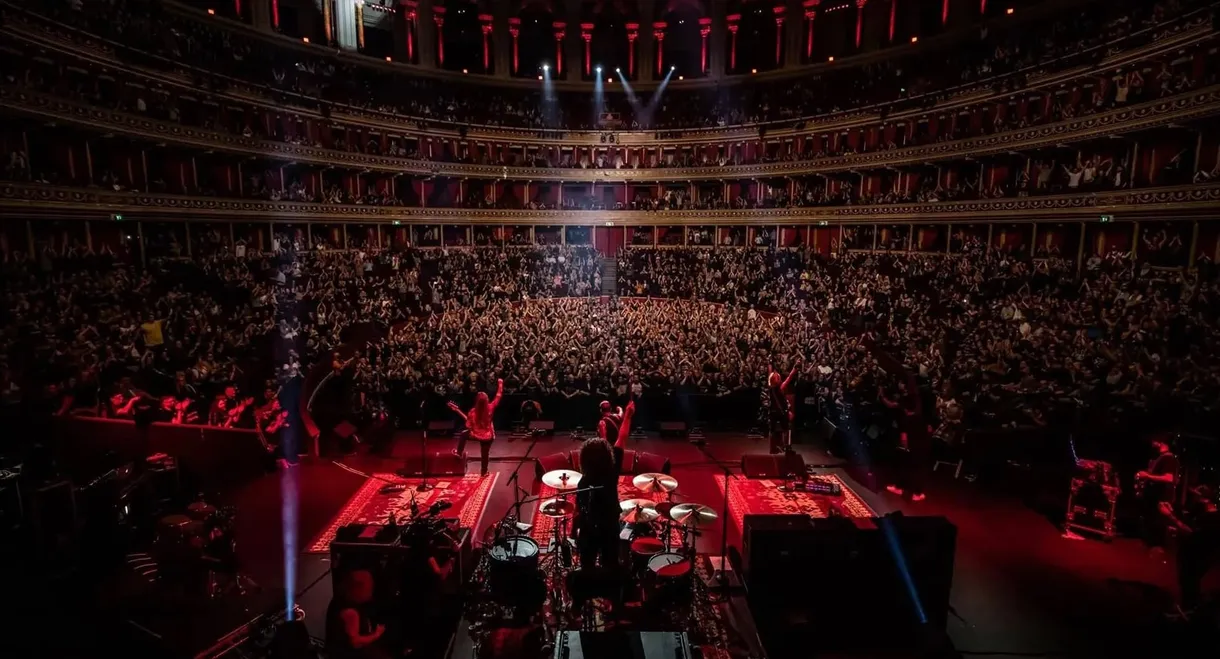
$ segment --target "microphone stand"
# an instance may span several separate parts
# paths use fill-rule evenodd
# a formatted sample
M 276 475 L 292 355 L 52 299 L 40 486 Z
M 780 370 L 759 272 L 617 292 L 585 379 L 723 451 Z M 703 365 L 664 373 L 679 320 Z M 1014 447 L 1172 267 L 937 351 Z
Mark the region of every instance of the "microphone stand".
M 517 540 L 519 532 L 528 531 L 528 528 L 522 529 L 521 524 L 521 509 L 529 495 L 528 491 L 519 484 L 519 473 L 522 466 L 529 460 L 538 440 L 538 434 L 531 434 L 531 442 L 525 453 L 507 482 L 505 486 L 515 486 L 514 492 L 513 516 L 516 532 L 513 537 L 513 547 L 514 557 L 517 547 Z
M 696 444 L 697 449 L 707 458 L 707 462 L 724 471 L 725 479 L 721 516 L 722 524 L 720 555 L 720 569 L 714 572 L 710 582 L 715 582 L 715 586 L 709 586 L 707 592 L 708 600 L 712 602 L 722 602 L 728 599 L 728 595 L 731 584 L 728 578 L 727 569 L 729 559 L 727 551 L 727 544 L 729 520 L 729 485 L 730 479 L 737 478 L 726 463 L 715 458 L 708 450 L 704 444 Z

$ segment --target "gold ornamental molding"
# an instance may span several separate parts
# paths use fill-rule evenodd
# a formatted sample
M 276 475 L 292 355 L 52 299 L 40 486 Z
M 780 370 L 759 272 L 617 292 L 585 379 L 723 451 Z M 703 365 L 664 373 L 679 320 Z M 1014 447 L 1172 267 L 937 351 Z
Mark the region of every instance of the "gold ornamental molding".
M 953 90 L 934 106 L 896 112 L 883 119 L 875 106 L 828 116 L 794 117 L 763 124 L 743 124 L 734 126 L 676 129 L 571 131 L 559 129 L 533 129 L 472 125 L 463 132 L 451 123 L 429 118 L 416 118 L 333 104 L 329 120 L 365 126 L 377 131 L 398 131 L 421 138 L 475 141 L 506 141 L 514 144 L 560 146 L 606 146 L 601 137 L 612 132 L 617 146 L 668 146 L 756 141 L 761 127 L 767 127 L 767 139 L 779 140 L 906 120 L 957 109 L 982 102 L 994 102 L 1009 95 L 995 92 L 990 84 L 981 83 L 973 87 Z M 83 42 L 66 39 L 63 32 L 76 32 L 59 25 L 49 25 L 42 19 L 33 20 L 19 12 L 6 16 L 11 24 L 0 28 L 9 37 L 53 48 L 96 63 L 129 71 L 160 83 L 176 86 L 189 93 L 199 93 L 191 76 L 138 67 L 115 57 L 112 43 L 81 35 Z M 1048 74 L 1031 73 L 1021 92 L 1055 87 L 1094 72 L 1127 66 L 1139 60 L 1174 51 L 1213 34 L 1208 13 L 1202 10 L 1181 18 L 1177 24 L 1155 28 L 1165 31 L 1146 44 L 1108 55 L 1095 64 L 1075 67 Z M 302 106 L 286 105 L 284 101 L 296 95 L 282 90 L 272 90 L 235 79 L 228 79 L 228 93 L 215 96 L 318 119 L 328 119 L 317 112 L 315 98 L 298 97 Z M 381 68 L 380 62 L 360 57 L 359 65 Z M 293 39 L 282 44 L 290 48 L 304 47 Z M 231 24 L 230 29 L 251 30 L 247 25 Z M 466 84 L 477 81 L 462 75 L 459 80 Z M 483 84 L 494 85 L 500 82 L 489 78 Z M 276 39 L 275 35 L 257 34 L 261 38 Z M 830 68 L 854 65 L 845 61 Z
M 212 198 L 75 188 L 23 183 L 0 184 L 0 207 L 7 216 L 53 219 L 106 219 L 115 212 L 131 219 L 165 221 L 302 221 L 355 223 L 410 223 L 563 225 L 743 225 L 944 222 L 968 222 L 1096 219 L 1105 213 L 1124 220 L 1141 219 L 1220 218 L 1220 184 L 1212 184 L 1104 192 L 1093 194 L 1059 195 L 935 203 L 766 209 L 665 211 L 614 211 L 428 208 L 322 204 Z
M 397 174 L 532 181 L 620 184 L 628 182 L 650 183 L 672 181 L 763 179 L 889 168 L 1025 150 L 1141 130 L 1174 122 L 1183 122 L 1220 113 L 1220 84 L 1119 109 L 1030 128 L 905 148 L 800 161 L 686 168 L 616 169 L 535 168 L 425 161 L 365 154 L 253 138 L 158 121 L 142 116 L 96 107 L 14 86 L 0 86 L 0 108 L 43 118 L 67 122 L 105 132 L 118 132 L 159 142 L 166 141 L 198 148 L 328 166 L 338 166 Z

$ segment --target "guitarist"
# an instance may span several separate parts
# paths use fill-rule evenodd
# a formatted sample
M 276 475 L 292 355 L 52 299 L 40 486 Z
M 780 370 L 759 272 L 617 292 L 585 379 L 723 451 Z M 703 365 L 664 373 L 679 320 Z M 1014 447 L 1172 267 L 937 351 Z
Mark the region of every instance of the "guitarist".
M 1141 470 L 1135 474 L 1135 490 L 1141 503 L 1141 516 L 1144 540 L 1151 548 L 1154 555 L 1163 554 L 1165 541 L 1165 521 L 1162 511 L 1162 504 L 1173 505 L 1180 466 L 1178 458 L 1172 451 L 1167 439 L 1158 435 L 1151 442 L 1155 454 L 1146 470 Z
M 1176 566 L 1179 595 L 1176 614 L 1188 620 L 1201 603 L 1202 583 L 1210 567 L 1220 559 L 1220 511 L 1215 490 L 1208 486 L 1204 485 L 1190 489 L 1184 511 L 1185 521 L 1175 515 L 1172 505 L 1162 503 L 1162 514 L 1177 528 L 1178 536 Z

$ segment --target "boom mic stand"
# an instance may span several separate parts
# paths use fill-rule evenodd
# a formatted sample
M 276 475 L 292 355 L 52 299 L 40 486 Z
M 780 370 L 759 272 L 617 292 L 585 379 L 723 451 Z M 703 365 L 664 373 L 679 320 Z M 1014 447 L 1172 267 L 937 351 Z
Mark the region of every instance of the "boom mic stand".
M 527 500 L 521 497 L 524 495 L 528 499 L 529 493 L 526 489 L 519 485 L 519 473 L 522 466 L 529 460 L 538 440 L 538 435 L 532 434 L 529 447 L 505 485 L 507 486 L 516 486 L 514 492 L 514 502 L 512 508 L 514 519 L 517 525 L 517 532 L 527 532 L 532 525 L 526 525 L 524 529 L 520 520 L 522 506 Z
M 708 450 L 704 444 L 696 444 L 697 449 L 706 457 L 708 463 L 724 471 L 725 479 L 721 516 L 722 527 L 720 553 L 720 568 L 714 571 L 711 581 L 715 581 L 715 586 L 709 586 L 707 592 L 708 600 L 714 602 L 721 602 L 727 600 L 731 586 L 727 570 L 729 559 L 727 551 L 727 543 L 729 520 L 728 504 L 729 500 L 729 485 L 730 479 L 737 478 L 732 472 L 728 464 L 715 458 Z

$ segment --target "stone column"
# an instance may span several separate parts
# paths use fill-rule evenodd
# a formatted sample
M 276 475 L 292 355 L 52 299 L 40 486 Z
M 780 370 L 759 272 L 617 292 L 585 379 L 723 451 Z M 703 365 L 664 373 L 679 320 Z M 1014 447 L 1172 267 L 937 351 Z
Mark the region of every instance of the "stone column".
M 793 67 L 800 65 L 802 54 L 803 38 L 805 31 L 803 11 L 800 0 L 789 0 L 787 12 L 788 17 L 786 34 L 784 67 Z
M 272 18 L 272 4 L 277 0 L 252 0 L 251 9 L 251 23 L 254 28 L 260 31 L 267 32 L 273 31 L 275 27 Z
M 725 57 L 727 30 L 727 2 L 712 2 L 711 7 L 711 32 L 709 38 L 709 76 L 718 79 L 724 77 L 726 68 Z
M 494 66 L 494 76 L 501 78 L 507 78 L 514 74 L 510 38 L 510 22 L 514 19 L 509 16 L 507 3 L 498 3 L 494 6 L 493 27 L 492 35 L 494 46 L 495 59 Z
M 651 24 L 655 9 L 655 0 L 640 0 L 637 4 L 639 12 L 639 25 L 644 27 L 636 44 L 637 51 L 636 56 L 637 78 L 640 82 L 654 81 L 654 46 L 653 31 L 646 27 Z
M 417 53 L 417 60 L 419 65 L 430 68 L 437 68 L 437 29 L 434 21 L 433 0 L 419 0 L 417 18 L 415 22 L 417 42 L 415 46 Z

